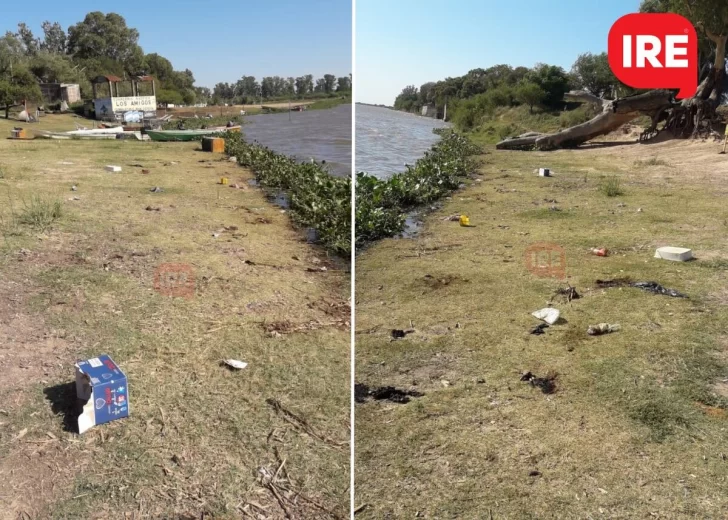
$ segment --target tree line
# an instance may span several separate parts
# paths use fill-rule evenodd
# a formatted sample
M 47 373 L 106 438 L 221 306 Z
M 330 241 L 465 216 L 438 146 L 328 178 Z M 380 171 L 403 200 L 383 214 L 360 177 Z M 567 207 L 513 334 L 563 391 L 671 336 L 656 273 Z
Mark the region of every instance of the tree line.
M 409 85 L 403 89 L 394 102 L 395 109 L 413 112 L 420 111 L 423 106 L 434 106 L 441 114 L 445 103 L 453 121 L 464 129 L 469 129 L 476 125 L 484 116 L 491 115 L 497 107 L 527 105 L 531 113 L 537 107 L 548 109 L 561 109 L 564 105 L 564 95 L 571 90 L 585 90 L 599 97 L 613 97 L 636 92 L 619 82 L 610 69 L 606 53 L 597 54 L 583 53 L 577 59 L 568 73 L 562 67 L 540 63 L 531 68 L 500 64 L 484 69 L 474 69 L 462 76 L 424 84 L 419 87 Z
M 537 107 L 547 110 L 561 110 L 565 108 L 564 94 L 572 90 L 580 90 L 604 100 L 614 99 L 643 92 L 624 85 L 613 74 L 608 62 L 607 52 L 598 54 L 584 53 L 579 55 L 568 72 L 561 67 L 545 64 L 537 64 L 531 68 L 503 64 L 484 69 L 474 69 L 462 76 L 426 83 L 419 87 L 407 85 L 395 99 L 394 108 L 407 111 L 419 111 L 425 105 L 434 106 L 440 114 L 447 103 L 449 118 L 461 129 L 470 130 L 495 113 L 497 107 L 528 106 L 531 113 Z M 667 127 L 679 127 L 681 134 L 700 129 L 699 120 L 707 122 L 714 116 L 717 105 L 728 100 L 728 82 L 726 78 L 728 43 L 728 3 L 723 0 L 642 0 L 639 11 L 647 13 L 677 13 L 689 19 L 697 29 L 699 58 L 699 88 L 694 97 L 681 103 L 681 108 L 671 109 Z
M 193 72 L 189 69 L 175 70 L 170 60 L 157 53 L 145 54 L 139 43 L 139 31 L 127 25 L 125 19 L 117 13 L 104 13 L 96 11 L 87 14 L 83 20 L 69 27 L 67 31 L 57 22 L 44 21 L 41 27 L 43 34 L 37 36 L 26 23 L 19 23 L 15 32 L 9 30 L 0 39 L 0 107 L 5 107 L 6 115 L 10 107 L 23 101 L 42 102 L 42 96 L 38 83 L 79 83 L 83 100 L 92 98 L 91 80 L 101 75 L 113 75 L 124 78 L 146 75 L 152 75 L 157 81 L 157 99 L 159 103 L 184 104 L 229 102 L 235 100 L 267 99 L 284 96 L 328 95 L 351 90 L 351 76 L 338 78 L 328 73 L 314 83 L 312 75 L 297 78 L 265 77 L 259 84 L 253 76 L 244 76 L 234 84 L 219 83 L 214 89 L 196 86 Z
M 340 77 L 330 74 L 326 74 L 314 82 L 313 74 L 296 77 L 286 77 L 274 76 L 264 77 L 259 83 L 254 76 L 242 76 L 236 83 L 219 83 L 215 85 L 211 97 L 214 105 L 223 102 L 241 104 L 249 104 L 261 99 L 317 97 L 338 94 L 347 94 L 351 92 L 352 84 L 352 79 L 351 75 Z
M 139 31 L 127 26 L 125 19 L 117 13 L 90 12 L 81 21 L 69 27 L 66 32 L 58 22 L 45 21 L 42 25 L 42 36 L 36 36 L 26 23 L 19 22 L 17 32 L 8 31 L 0 40 L 0 105 L 11 105 L 25 99 L 34 102 L 41 102 L 41 93 L 37 83 L 76 83 L 80 85 L 82 97 L 89 100 L 92 96 L 91 79 L 101 75 L 113 75 L 121 77 L 152 75 L 158 80 L 157 98 L 159 102 L 192 104 L 204 97 L 204 91 L 194 85 L 195 81 L 193 73 L 188 69 L 181 71 L 175 70 L 168 59 L 156 53 L 145 54 L 139 44 Z

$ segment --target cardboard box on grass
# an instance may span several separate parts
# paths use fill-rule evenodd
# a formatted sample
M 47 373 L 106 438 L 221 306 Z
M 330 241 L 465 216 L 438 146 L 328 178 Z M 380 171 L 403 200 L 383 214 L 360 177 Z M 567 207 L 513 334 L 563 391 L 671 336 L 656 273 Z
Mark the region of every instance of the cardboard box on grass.
M 80 435 L 94 426 L 129 416 L 129 405 L 127 381 L 126 376 L 108 355 L 102 355 L 95 358 L 76 362 L 76 387 L 78 399 L 83 403 L 81 413 L 78 418 L 78 427 Z

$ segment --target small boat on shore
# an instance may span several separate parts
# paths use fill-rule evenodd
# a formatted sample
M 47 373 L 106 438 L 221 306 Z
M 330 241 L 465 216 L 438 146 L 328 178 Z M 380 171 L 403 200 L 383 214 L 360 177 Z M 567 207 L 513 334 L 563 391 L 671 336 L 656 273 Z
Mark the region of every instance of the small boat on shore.
M 117 139 L 117 135 L 129 135 L 138 139 L 142 138 L 140 132 L 129 131 L 125 131 L 123 127 L 114 127 L 112 128 L 78 129 L 72 131 L 62 132 L 44 131 L 42 130 L 34 131 L 35 136 L 38 138 L 55 139 L 59 140 L 82 139 L 94 140 L 95 139 Z
M 146 133 L 152 141 L 165 142 L 181 142 L 192 141 L 202 137 L 209 136 L 228 131 L 236 132 L 240 132 L 240 126 L 235 126 L 231 127 L 216 127 L 204 129 L 172 130 L 146 130 Z

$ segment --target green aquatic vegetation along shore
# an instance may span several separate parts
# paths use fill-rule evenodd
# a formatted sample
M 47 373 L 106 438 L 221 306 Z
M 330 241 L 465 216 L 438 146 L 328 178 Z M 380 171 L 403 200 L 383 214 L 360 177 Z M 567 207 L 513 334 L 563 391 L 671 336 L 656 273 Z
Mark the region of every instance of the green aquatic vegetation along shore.
M 464 178 L 475 170 L 476 163 L 472 156 L 482 153 L 469 139 L 448 129 L 435 129 L 434 133 L 439 133 L 443 138 L 412 166 L 408 166 L 406 170 L 385 180 L 380 180 L 363 172 L 357 173 L 356 186 L 356 247 L 379 239 L 396 235 L 403 231 L 407 212 L 417 207 L 434 201 L 457 189 Z
M 284 191 L 288 198 L 290 215 L 294 222 L 301 226 L 315 229 L 318 235 L 318 240 L 327 250 L 347 258 L 351 251 L 351 178 L 333 177 L 321 163 L 300 163 L 289 157 L 277 153 L 261 145 L 247 143 L 240 133 L 225 133 L 225 151 L 228 155 L 236 157 L 239 165 L 252 169 L 262 187 Z

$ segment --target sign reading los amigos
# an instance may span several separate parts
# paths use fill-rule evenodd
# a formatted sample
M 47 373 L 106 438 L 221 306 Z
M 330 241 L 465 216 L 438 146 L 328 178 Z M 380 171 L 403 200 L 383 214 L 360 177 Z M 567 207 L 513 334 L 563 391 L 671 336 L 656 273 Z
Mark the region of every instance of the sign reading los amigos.
M 621 82 L 633 88 L 654 88 L 679 89 L 676 99 L 690 98 L 694 95 L 698 85 L 698 48 L 696 31 L 690 21 L 679 15 L 671 13 L 641 13 L 626 15 L 618 19 L 611 27 L 608 38 L 608 60 L 612 71 Z

